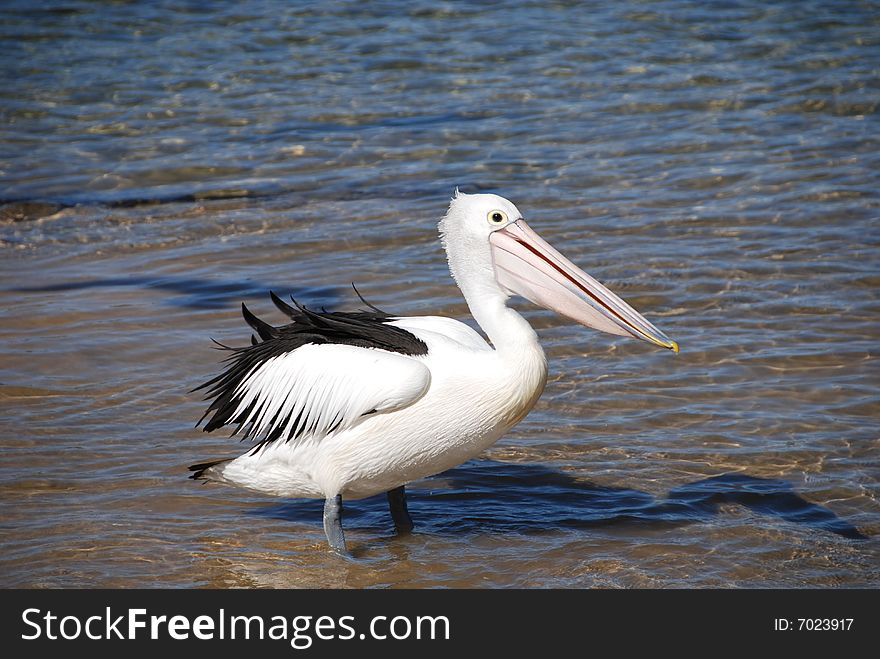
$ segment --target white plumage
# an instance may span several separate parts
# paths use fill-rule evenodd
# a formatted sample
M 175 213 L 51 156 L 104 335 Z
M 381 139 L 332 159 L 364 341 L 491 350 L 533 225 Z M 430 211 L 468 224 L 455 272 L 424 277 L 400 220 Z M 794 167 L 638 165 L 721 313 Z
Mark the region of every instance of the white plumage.
M 250 411 L 245 417 L 245 424 L 253 424 L 255 437 L 267 436 L 275 426 L 273 419 L 288 419 L 283 431 L 284 437 L 297 437 L 291 444 L 309 440 L 318 441 L 329 435 L 347 431 L 367 414 L 393 412 L 409 405 L 424 395 L 431 382 L 430 370 L 416 360 L 379 349 L 330 344 L 307 344 L 289 353 L 277 356 L 254 368 L 238 387 L 241 397 L 235 416 Z
M 208 412 L 213 414 L 206 431 L 233 422 L 259 444 L 237 459 L 194 466 L 195 477 L 229 483 L 284 497 L 320 497 L 326 499 L 324 526 L 333 549 L 346 552 L 341 523 L 341 501 L 388 492 L 395 524 L 401 532 L 411 528 L 402 486 L 461 464 L 490 446 L 529 412 L 543 391 L 547 375 L 547 363 L 534 330 L 505 300 L 517 293 L 585 324 L 611 333 L 629 335 L 677 351 L 679 347 L 623 301 L 552 248 L 528 227 L 513 203 L 494 195 L 456 195 L 440 226 L 451 272 L 490 343 L 469 327 L 453 319 L 433 316 L 398 318 L 379 313 L 319 314 L 274 300 L 295 322 L 277 329 L 244 312 L 264 341 L 236 351 L 225 374 L 207 383 L 215 400 Z
M 365 498 L 461 464 L 492 444 L 527 413 L 543 390 L 548 367 L 536 337 L 515 363 L 505 361 L 474 332 L 461 322 L 418 316 L 392 321 L 425 341 L 429 349 L 426 356 L 405 356 L 379 349 L 334 345 L 309 345 L 269 362 L 245 381 L 248 398 L 255 396 L 276 408 L 295 400 L 316 423 L 316 429 L 288 441 L 267 443 L 237 459 L 214 468 L 214 476 L 244 487 L 286 497 L 325 497 L 339 494 L 349 499 Z M 263 423 L 273 415 L 258 410 L 250 413 Z M 343 422 L 331 432 L 327 431 L 340 416 Z

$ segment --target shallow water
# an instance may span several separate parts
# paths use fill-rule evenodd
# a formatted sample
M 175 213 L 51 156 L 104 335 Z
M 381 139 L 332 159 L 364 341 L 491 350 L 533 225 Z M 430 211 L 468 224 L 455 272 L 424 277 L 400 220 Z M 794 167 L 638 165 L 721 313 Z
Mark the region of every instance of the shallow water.
M 573 5 L 522 2 L 495 5 L 447 3 L 232 3 L 211 12 L 149 3 L 4 4 L 0 33 L 5 93 L 0 101 L 0 304 L 1 586 L 677 587 L 880 586 L 878 393 L 880 8 L 877 4 L 620 2 Z M 189 390 L 217 371 L 218 357 L 208 338 L 240 344 L 250 335 L 236 309 L 241 301 L 276 322 L 266 292 L 290 293 L 311 305 L 355 309 L 352 280 L 372 303 L 400 314 L 439 313 L 466 319 L 467 309 L 446 270 L 434 228 L 455 185 L 509 196 L 544 237 L 631 302 L 683 346 L 680 355 L 593 332 L 517 302 L 541 335 L 552 369 L 546 392 L 533 413 L 480 459 L 408 488 L 417 533 L 395 538 L 382 497 L 346 506 L 347 537 L 358 560 L 346 562 L 325 551 L 320 502 L 278 500 L 186 479 L 188 464 L 241 451 L 237 441 L 192 429 L 204 406 Z

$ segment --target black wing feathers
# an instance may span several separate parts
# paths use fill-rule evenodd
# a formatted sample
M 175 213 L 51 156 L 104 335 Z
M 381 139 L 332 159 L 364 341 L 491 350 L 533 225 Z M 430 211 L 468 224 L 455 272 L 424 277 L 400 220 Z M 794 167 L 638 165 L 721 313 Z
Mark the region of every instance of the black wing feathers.
M 278 337 L 278 330 L 274 327 L 257 317 L 242 303 L 241 307 L 243 316 L 248 325 L 252 327 L 263 341 Z
M 241 383 L 254 371 L 272 358 L 289 353 L 304 345 L 329 343 L 381 349 L 410 356 L 427 355 L 427 345 L 410 332 L 388 324 L 393 317 L 364 302 L 372 311 L 346 312 L 315 312 L 293 301 L 293 307 L 270 292 L 271 300 L 278 309 L 292 320 L 291 324 L 275 327 L 260 319 L 242 304 L 242 316 L 257 335 L 251 335 L 251 345 L 233 348 L 218 344 L 223 349 L 231 352 L 223 372 L 192 391 L 206 390 L 206 399 L 212 402 L 197 425 L 209 417 L 203 428 L 207 433 L 229 424 L 237 425 L 233 435 L 241 431 L 255 404 L 236 415 L 242 399 Z M 298 421 L 288 427 L 287 419 L 273 419 L 270 432 L 262 439 L 261 444 L 280 439 L 285 427 L 298 428 Z M 246 428 L 243 438 L 254 438 L 254 428 Z M 309 431 L 306 427 L 299 432 Z
M 272 291 L 270 291 L 270 298 L 275 306 L 283 313 L 292 319 L 295 319 L 299 314 L 298 310 L 289 305 L 280 298 Z

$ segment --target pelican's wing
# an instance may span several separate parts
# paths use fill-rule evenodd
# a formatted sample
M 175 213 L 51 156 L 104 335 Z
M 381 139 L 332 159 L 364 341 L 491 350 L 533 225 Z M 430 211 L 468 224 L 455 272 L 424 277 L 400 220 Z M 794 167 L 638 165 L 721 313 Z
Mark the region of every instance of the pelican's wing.
M 471 350 L 485 351 L 491 349 L 485 339 L 478 333 L 466 324 L 448 317 L 432 316 L 421 316 L 417 317 L 401 317 L 392 319 L 386 324 L 397 327 L 422 338 L 429 334 L 439 335 L 462 346 Z
M 234 434 L 244 430 L 244 437 L 266 442 L 307 438 L 320 439 L 332 433 L 350 428 L 364 416 L 395 411 L 408 406 L 423 396 L 430 384 L 430 370 L 415 359 L 383 350 L 336 344 L 307 344 L 257 363 L 250 369 L 209 391 L 215 398 L 206 415 L 213 414 L 203 430 L 210 431 L 228 424 L 238 425 Z
M 245 317 L 262 338 L 246 348 L 235 348 L 225 371 L 199 388 L 207 388 L 207 399 L 214 399 L 202 419 L 210 417 L 204 427 L 207 432 L 231 424 L 236 426 L 234 433 L 259 441 L 259 446 L 278 440 L 319 439 L 352 427 L 366 416 L 391 412 L 409 406 L 424 395 L 430 384 L 430 370 L 417 358 L 425 344 L 413 347 L 416 337 L 396 327 L 389 327 L 385 317 L 362 314 L 320 314 L 305 310 L 306 317 L 295 316 L 293 324 L 277 328 L 257 319 L 245 309 Z

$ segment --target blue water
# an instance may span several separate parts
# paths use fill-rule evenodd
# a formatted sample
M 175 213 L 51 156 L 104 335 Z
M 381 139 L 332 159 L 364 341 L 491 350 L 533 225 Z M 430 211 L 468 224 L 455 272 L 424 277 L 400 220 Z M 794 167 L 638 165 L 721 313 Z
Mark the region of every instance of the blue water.
M 800 2 L 436 3 L 114 3 L 5 3 L 0 10 L 0 248 L 0 395 L 2 582 L 6 586 L 259 585 L 300 586 L 877 586 L 880 546 L 877 338 L 880 247 L 880 4 Z M 397 539 L 379 498 L 346 509 L 355 563 L 340 562 L 324 551 L 319 502 L 282 501 L 186 480 L 186 465 L 244 449 L 233 440 L 192 430 L 203 404 L 189 391 L 218 368 L 209 338 L 240 343 L 249 335 L 237 314 L 241 300 L 270 320 L 269 288 L 317 306 L 355 308 L 351 280 L 377 305 L 398 313 L 440 313 L 466 319 L 467 309 L 447 274 L 434 227 L 455 187 L 509 196 L 545 238 L 632 303 L 683 346 L 678 357 L 586 330 L 526 304 L 515 303 L 538 330 L 551 363 L 551 381 L 534 413 L 479 460 L 410 488 L 416 534 Z

